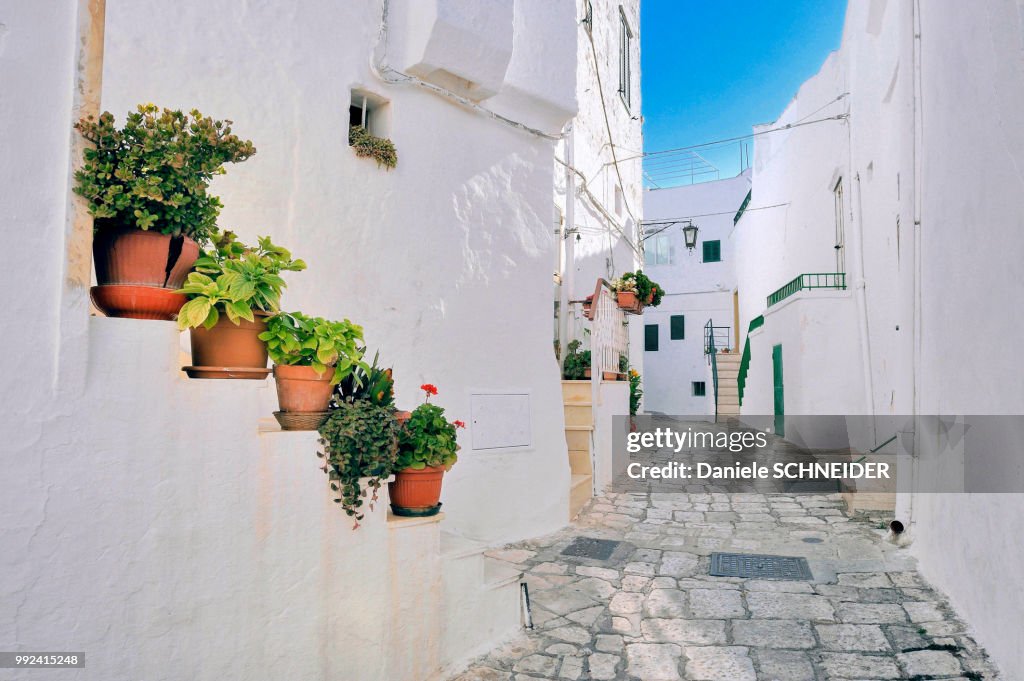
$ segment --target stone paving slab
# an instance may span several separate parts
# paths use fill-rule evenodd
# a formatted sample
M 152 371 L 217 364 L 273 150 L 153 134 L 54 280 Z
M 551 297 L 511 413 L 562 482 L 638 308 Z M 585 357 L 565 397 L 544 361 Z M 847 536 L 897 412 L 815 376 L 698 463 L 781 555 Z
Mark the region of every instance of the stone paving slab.
M 839 495 L 787 495 L 696 491 L 692 493 L 610 493 L 594 499 L 573 525 L 557 533 L 488 552 L 490 556 L 518 566 L 530 587 L 534 627 L 473 663 L 456 681 L 527 681 L 534 678 L 579 681 L 922 681 L 926 679 L 986 681 L 998 678 L 991 664 L 943 596 L 922 579 L 906 551 L 884 541 L 884 516 L 859 514 L 848 518 Z M 711 552 L 722 551 L 807 557 L 814 575 L 812 581 L 776 581 L 708 576 Z M 563 556 L 561 551 L 578 535 L 624 541 L 607 562 Z

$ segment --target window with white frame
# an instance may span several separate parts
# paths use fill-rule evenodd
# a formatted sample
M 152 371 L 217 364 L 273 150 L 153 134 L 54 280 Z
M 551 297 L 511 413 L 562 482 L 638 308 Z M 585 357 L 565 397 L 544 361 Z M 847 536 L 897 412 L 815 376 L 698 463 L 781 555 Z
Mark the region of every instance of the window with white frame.
M 668 265 L 672 264 L 674 253 L 674 247 L 668 234 L 663 233 L 654 235 L 644 241 L 644 252 L 645 266 Z
M 630 27 L 623 7 L 620 5 L 619 9 L 620 19 L 620 40 L 619 71 L 619 95 L 628 111 L 631 106 L 631 58 L 633 33 Z

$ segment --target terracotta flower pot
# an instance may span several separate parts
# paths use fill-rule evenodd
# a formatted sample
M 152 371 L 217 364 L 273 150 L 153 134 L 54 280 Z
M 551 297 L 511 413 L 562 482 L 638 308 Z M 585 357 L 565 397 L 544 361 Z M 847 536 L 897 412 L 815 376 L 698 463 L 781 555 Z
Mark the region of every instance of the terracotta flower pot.
M 202 326 L 190 329 L 192 364 L 190 375 L 199 378 L 240 378 L 263 379 L 270 372 L 266 368 L 268 358 L 266 344 L 257 337 L 266 330 L 268 313 L 255 312 L 255 321 L 240 320 L 237 326 L 224 313 L 210 330 Z M 208 370 L 227 369 L 259 369 L 255 372 L 223 371 L 210 371 Z
M 199 255 L 198 243 L 186 236 L 174 237 L 157 232 L 137 229 L 101 229 L 94 238 L 93 251 L 98 284 L 131 284 L 176 289 L 180 288 Z
M 619 291 L 617 294 L 617 303 L 619 308 L 628 313 L 639 314 L 642 310 L 642 306 L 635 292 L 625 291 Z
M 111 317 L 156 320 L 174 320 L 187 299 L 184 295 L 176 293 L 171 289 L 149 286 L 125 285 L 103 285 L 90 288 L 90 296 L 94 305 L 106 316 Z
M 439 503 L 445 467 L 438 466 L 421 469 L 408 468 L 395 473 L 395 480 L 389 484 L 389 496 L 393 512 L 397 515 L 408 515 L 427 516 L 434 515 L 440 510 Z
M 394 415 L 396 420 L 400 425 L 404 425 L 411 417 L 412 413 L 409 411 L 395 410 Z
M 273 372 L 275 377 L 280 409 L 285 412 L 304 412 L 309 413 L 326 411 L 333 391 L 331 383 L 334 368 L 330 367 L 319 376 L 311 366 L 297 366 L 275 365 Z
M 650 305 L 653 301 L 656 289 L 651 289 L 653 290 L 649 293 L 644 302 L 645 305 Z

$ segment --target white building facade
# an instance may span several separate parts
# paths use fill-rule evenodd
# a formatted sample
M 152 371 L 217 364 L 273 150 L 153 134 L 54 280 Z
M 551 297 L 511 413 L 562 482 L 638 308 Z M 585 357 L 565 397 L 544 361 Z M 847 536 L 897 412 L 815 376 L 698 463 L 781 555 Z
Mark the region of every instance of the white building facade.
M 423 681 L 494 644 L 519 626 L 518 577 L 490 573 L 476 547 L 557 530 L 567 521 L 569 472 L 558 364 L 552 348 L 552 265 L 562 254 L 552 221 L 557 142 L 577 110 L 580 9 L 571 3 L 430 1 L 178 4 L 119 0 L 5 4 L 0 20 L 3 210 L 0 216 L 13 266 L 4 272 L 25 351 L 4 357 L 3 547 L 7 575 L 0 589 L 0 635 L 13 649 L 90 650 L 85 679 L 349 678 Z M 290 277 L 284 308 L 362 324 L 369 348 L 395 369 L 398 406 L 410 409 L 420 402 L 420 383 L 436 383 L 449 416 L 467 421 L 458 465 L 445 477 L 441 522 L 394 523 L 378 510 L 356 533 L 332 500 L 311 433 L 282 433 L 267 421 L 277 404 L 271 382 L 188 380 L 187 340 L 172 323 L 103 318 L 89 314 L 91 223 L 71 194 L 71 175 L 82 150 L 71 124 L 86 113 L 109 109 L 119 119 L 143 101 L 232 119 L 235 133 L 254 141 L 258 154 L 213 183 L 225 206 L 219 223 L 248 241 L 267 234 L 308 263 L 308 271 Z M 346 142 L 352 106 L 365 107 L 371 132 L 394 140 L 400 160 L 391 172 L 355 155 Z M 631 21 L 639 20 L 636 2 L 625 5 Z
M 973 3 L 896 3 L 849 3 L 841 47 L 806 84 L 776 122 L 758 128 L 750 207 L 738 223 L 735 237 L 741 326 L 749 356 L 741 409 L 744 415 L 797 414 L 963 415 L 1024 413 L 1024 387 L 1015 377 L 1014 361 L 995 361 L 1024 336 L 1024 322 L 1005 305 L 1024 296 L 1024 283 L 1017 274 L 1024 249 L 1023 223 L 1016 199 L 1024 185 L 1018 164 L 1024 150 L 1024 129 L 1018 123 L 1024 99 L 1024 17 L 1017 2 L 989 0 Z M 941 494 L 921 491 L 897 496 L 897 518 L 905 523 L 924 574 L 951 597 L 1008 679 L 1024 675 L 1024 627 L 1017 626 L 1024 601 L 1021 576 L 996 567 L 1024 560 L 1024 546 L 1016 539 L 1024 528 L 1024 494 Z M 916 480 L 925 480 L 950 464 L 937 456 L 944 437 L 925 421 L 902 433 L 877 432 L 856 446 L 907 457 Z M 1017 443 L 1024 432 L 1009 433 L 985 472 L 1011 489 L 1024 490 Z
M 659 307 L 645 309 L 643 314 L 644 338 L 644 412 L 693 417 L 715 416 L 715 392 L 710 380 L 706 350 L 705 325 L 710 321 L 714 331 L 716 349 L 733 351 L 736 347 L 737 292 L 736 257 L 732 236 L 736 218 L 750 190 L 749 173 L 744 173 L 733 178 L 664 189 L 648 189 L 645 193 L 645 273 L 664 288 L 665 295 Z M 691 250 L 685 246 L 683 227 L 697 227 L 695 247 Z

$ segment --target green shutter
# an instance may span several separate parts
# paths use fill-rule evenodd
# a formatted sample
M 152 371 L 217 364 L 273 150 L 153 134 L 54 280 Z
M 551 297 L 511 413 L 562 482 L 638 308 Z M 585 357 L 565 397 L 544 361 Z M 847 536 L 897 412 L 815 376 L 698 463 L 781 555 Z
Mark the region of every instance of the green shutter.
M 645 326 L 645 351 L 658 351 L 659 347 L 659 341 L 658 324 L 649 324 Z
M 717 262 L 721 261 L 721 245 L 720 240 L 711 240 L 709 241 L 704 241 L 702 245 L 703 247 L 703 262 Z
M 692 384 L 692 392 L 693 396 L 698 397 L 702 397 L 706 396 L 706 385 L 704 381 L 693 381 Z
M 670 318 L 670 340 L 681 340 L 685 338 L 685 315 L 672 315 Z

